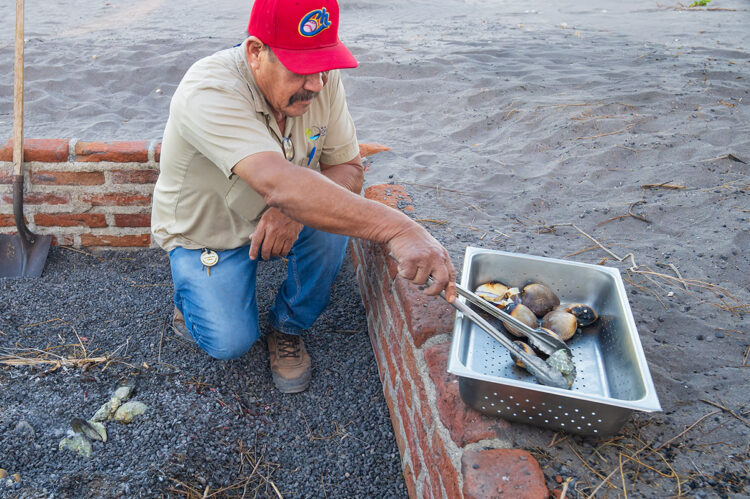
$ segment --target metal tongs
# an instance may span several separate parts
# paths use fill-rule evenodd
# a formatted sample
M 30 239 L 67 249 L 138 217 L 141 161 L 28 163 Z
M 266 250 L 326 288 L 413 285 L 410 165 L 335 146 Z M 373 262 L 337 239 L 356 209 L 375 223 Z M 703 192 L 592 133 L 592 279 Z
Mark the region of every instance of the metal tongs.
M 456 299 L 451 305 L 480 327 L 494 339 L 507 349 L 512 357 L 521 361 L 525 364 L 527 371 L 533 375 L 540 384 L 566 389 L 571 387 L 575 378 L 576 372 L 570 349 L 562 342 L 540 331 L 534 330 L 508 314 L 490 304 L 475 294 L 457 284 L 457 293 L 508 325 L 508 323 L 525 332 L 531 344 L 550 356 L 546 361 L 538 357 L 527 353 L 488 322 L 466 304 Z M 445 299 L 445 294 L 441 291 L 441 296 Z

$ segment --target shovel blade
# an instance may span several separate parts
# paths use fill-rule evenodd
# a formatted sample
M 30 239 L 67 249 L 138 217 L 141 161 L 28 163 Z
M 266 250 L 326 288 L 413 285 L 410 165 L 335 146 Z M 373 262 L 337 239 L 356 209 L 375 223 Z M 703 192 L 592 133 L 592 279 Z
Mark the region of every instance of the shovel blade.
M 52 238 L 50 235 L 34 235 L 33 243 L 26 242 L 19 233 L 12 235 L 0 235 L 0 278 L 31 277 L 40 277 L 44 268 Z

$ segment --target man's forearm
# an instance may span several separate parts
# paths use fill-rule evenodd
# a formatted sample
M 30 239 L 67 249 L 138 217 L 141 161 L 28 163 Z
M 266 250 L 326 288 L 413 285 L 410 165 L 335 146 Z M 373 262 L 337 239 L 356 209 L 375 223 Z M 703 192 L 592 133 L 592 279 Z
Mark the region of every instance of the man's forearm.
M 373 240 L 380 242 L 387 242 L 400 233 L 422 229 L 402 213 L 379 203 L 362 198 L 317 172 L 288 163 L 278 153 L 260 153 L 241 160 L 233 170 L 255 190 L 261 194 L 269 205 L 278 209 L 291 218 L 303 224 L 320 230 Z

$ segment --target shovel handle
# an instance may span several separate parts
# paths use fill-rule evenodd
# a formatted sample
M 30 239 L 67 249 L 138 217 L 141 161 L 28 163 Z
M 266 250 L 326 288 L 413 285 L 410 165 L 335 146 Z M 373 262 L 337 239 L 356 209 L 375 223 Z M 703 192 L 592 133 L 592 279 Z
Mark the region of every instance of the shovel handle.
M 16 176 L 23 176 L 23 98 L 24 76 L 24 0 L 16 0 L 15 52 L 14 69 L 14 111 L 13 134 L 13 174 Z

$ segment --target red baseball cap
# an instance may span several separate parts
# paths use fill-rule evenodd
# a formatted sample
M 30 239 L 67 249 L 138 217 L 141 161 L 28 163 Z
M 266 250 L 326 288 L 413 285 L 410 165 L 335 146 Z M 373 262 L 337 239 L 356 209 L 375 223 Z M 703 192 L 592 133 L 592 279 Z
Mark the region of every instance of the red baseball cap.
M 338 38 L 339 8 L 337 0 L 256 0 L 253 5 L 248 28 L 248 35 L 256 37 L 271 48 L 277 57 L 287 69 L 298 74 L 311 74 L 336 69 L 357 67 L 358 63 L 351 53 Z

